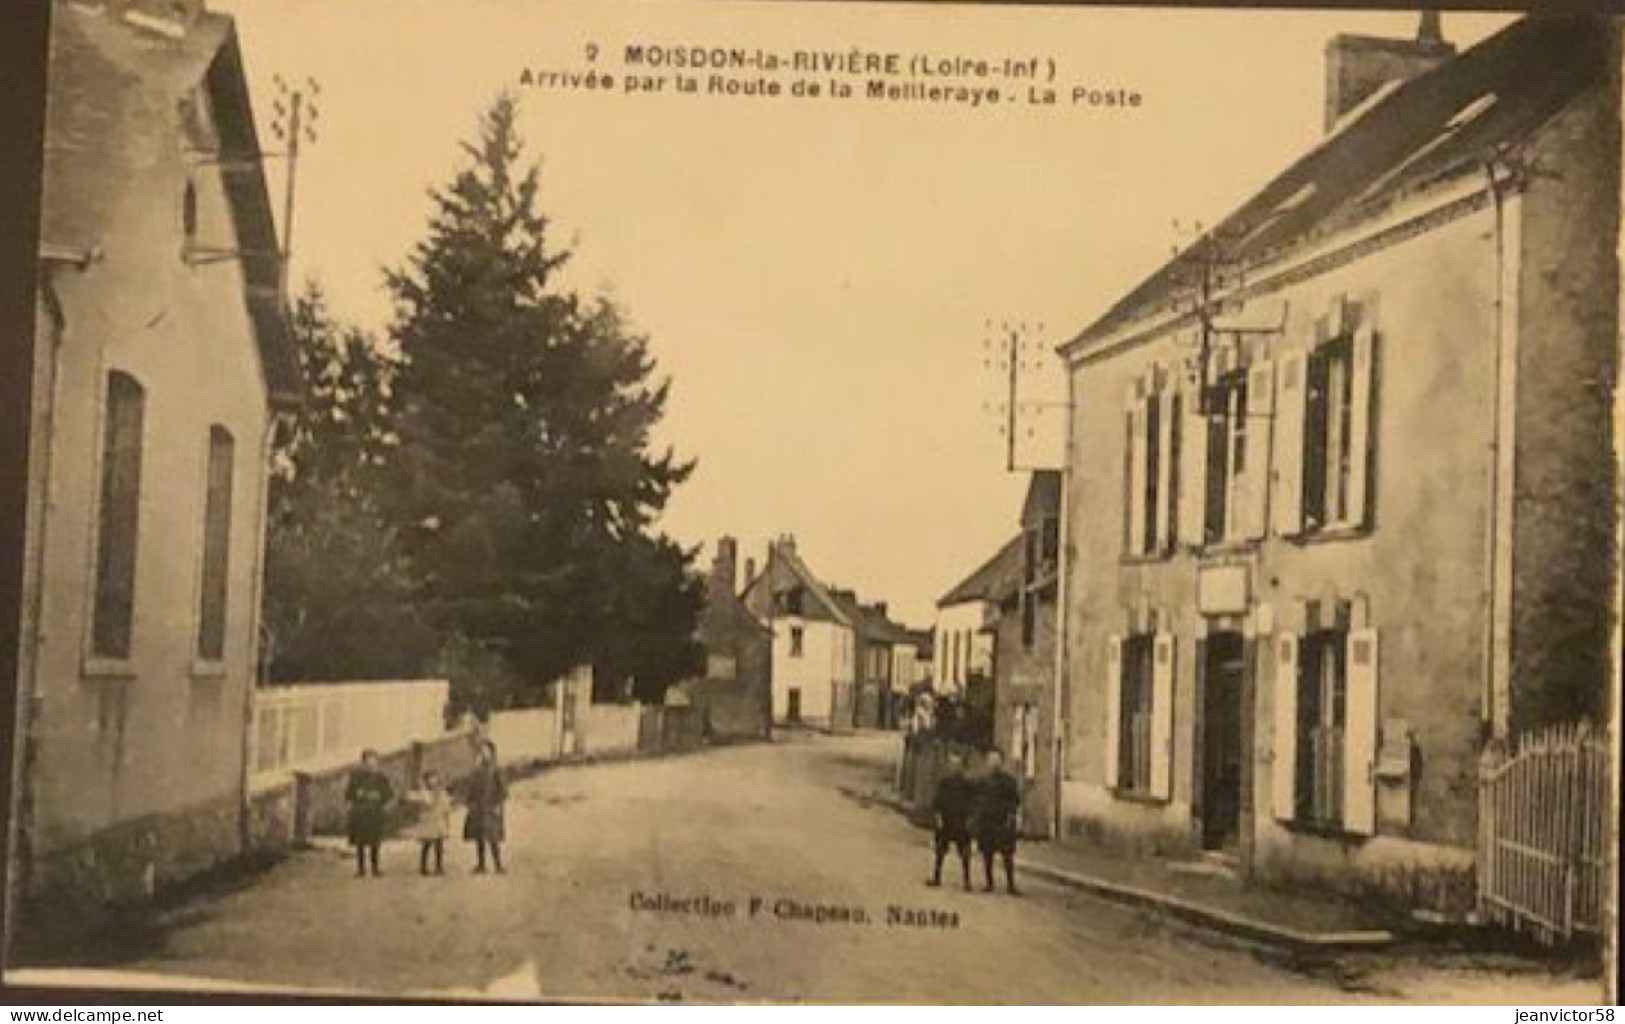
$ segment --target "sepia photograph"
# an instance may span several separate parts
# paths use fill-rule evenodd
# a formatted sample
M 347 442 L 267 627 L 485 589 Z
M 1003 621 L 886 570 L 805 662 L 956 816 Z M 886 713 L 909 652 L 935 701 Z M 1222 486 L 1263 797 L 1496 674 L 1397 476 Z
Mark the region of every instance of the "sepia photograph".
M 1624 20 L 1582 13 L 799 0 L 49 0 L 37 233 L 23 266 L 35 307 L 3 368 L 27 396 L 15 596 L 16 675 L 6 732 L 5 996 L 52 991 L 179 997 L 490 1003 L 1596 1006 L 1616 999 Z

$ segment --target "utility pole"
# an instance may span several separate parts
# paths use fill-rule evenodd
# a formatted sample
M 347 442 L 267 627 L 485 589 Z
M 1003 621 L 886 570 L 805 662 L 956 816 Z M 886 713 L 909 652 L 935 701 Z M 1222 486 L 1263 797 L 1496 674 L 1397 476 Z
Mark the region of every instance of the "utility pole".
M 1053 354 L 1045 351 L 1041 337 L 1045 328 L 1042 323 L 986 320 L 985 327 L 983 367 L 1003 374 L 1003 401 L 984 403 L 984 411 L 999 414 L 1003 420 L 999 429 L 1006 442 L 1006 471 L 1014 473 L 1055 467 L 1047 465 L 1023 465 L 1018 458 L 1017 435 L 1033 438 L 1035 434 L 1030 418 L 1048 410 L 1066 408 L 1066 402 L 1023 399 L 1020 394 L 1022 373 L 1041 370 Z
M 281 288 L 285 301 L 288 294 L 288 275 L 292 252 L 297 168 L 301 140 L 314 144 L 317 138 L 315 127 L 319 112 L 315 101 L 321 90 L 315 79 L 307 76 L 302 84 L 291 85 L 278 74 L 272 78 L 277 94 L 273 102 L 274 118 L 271 131 L 285 146 L 286 171 L 282 225 Z

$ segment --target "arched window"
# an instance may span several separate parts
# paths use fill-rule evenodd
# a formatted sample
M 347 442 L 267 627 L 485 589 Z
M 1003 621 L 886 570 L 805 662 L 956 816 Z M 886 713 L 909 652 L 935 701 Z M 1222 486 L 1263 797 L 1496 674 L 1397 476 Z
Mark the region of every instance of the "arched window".
M 182 209 L 183 245 L 189 250 L 196 242 L 198 223 L 198 203 L 196 187 L 193 181 L 189 178 L 186 184 L 182 199 Z
M 206 661 L 219 661 L 224 657 L 229 581 L 229 557 L 234 457 L 234 438 L 224 426 L 215 425 L 210 428 L 202 545 L 202 565 L 197 645 L 197 658 Z
M 131 656 L 139 518 L 144 407 L 144 389 L 132 376 L 115 370 L 108 375 L 104 424 L 91 639 L 94 657 L 125 660 Z

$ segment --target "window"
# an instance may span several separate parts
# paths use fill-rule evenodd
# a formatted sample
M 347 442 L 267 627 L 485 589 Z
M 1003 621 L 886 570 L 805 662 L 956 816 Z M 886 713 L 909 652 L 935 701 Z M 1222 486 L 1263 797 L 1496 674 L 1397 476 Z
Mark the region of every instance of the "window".
M 1149 792 L 1151 780 L 1151 735 L 1153 696 L 1153 644 L 1150 634 L 1126 638 L 1123 642 L 1119 724 L 1117 785 L 1119 789 L 1131 792 Z
M 234 441 L 230 431 L 217 425 L 210 428 L 203 536 L 203 557 L 197 647 L 197 656 L 204 661 L 219 661 L 224 657 L 229 581 L 229 557 L 234 455 Z
M 1238 493 L 1248 465 L 1248 376 L 1246 370 L 1236 370 L 1226 374 L 1212 387 L 1210 400 L 1214 411 L 1208 418 L 1205 508 L 1203 534 L 1203 543 L 1220 543 L 1237 535 L 1239 506 Z
M 1165 801 L 1171 796 L 1173 685 L 1175 665 L 1175 639 L 1170 633 L 1145 633 L 1122 638 L 1108 638 L 1104 764 L 1107 787 L 1121 793 Z
M 1379 741 L 1379 643 L 1376 629 L 1346 627 L 1347 612 L 1339 609 L 1329 622 L 1312 613 L 1309 621 L 1320 623 L 1301 636 L 1277 634 L 1274 676 L 1271 804 L 1276 818 L 1291 825 L 1366 836 L 1375 832 L 1375 764 Z
M 1353 367 L 1351 338 L 1344 336 L 1322 345 L 1309 357 L 1308 379 L 1304 493 L 1304 514 L 1309 528 L 1348 522 L 1351 518 L 1350 491 L 1353 445 L 1352 431 Z
M 1275 524 L 1277 531 L 1288 536 L 1369 526 L 1372 493 L 1369 484 L 1373 463 L 1373 419 L 1377 337 L 1373 327 L 1375 302 L 1349 303 L 1339 298 L 1317 324 L 1315 345 L 1307 352 L 1286 356 L 1281 383 L 1282 426 L 1277 444 L 1279 455 Z
M 793 626 L 790 630 L 789 641 L 790 639 L 789 656 L 798 658 L 803 656 L 804 644 L 804 629 L 800 626 Z
M 1021 641 L 1024 649 L 1031 650 L 1035 644 L 1036 634 L 1036 616 L 1038 601 L 1036 595 L 1029 591 L 1023 591 L 1021 598 Z
M 108 376 L 102 456 L 92 619 L 91 654 L 97 658 L 123 660 L 131 657 L 139 521 L 144 403 L 144 390 L 134 378 L 115 371 Z
M 1300 644 L 1297 745 L 1295 763 L 1296 785 L 1295 820 L 1314 827 L 1333 828 L 1341 827 L 1344 798 L 1344 738 L 1347 698 L 1346 633 L 1328 630 L 1306 635 Z
M 1131 557 L 1162 555 L 1172 549 L 1179 474 L 1176 470 L 1181 451 L 1181 400 L 1173 387 L 1150 388 L 1143 384 L 1137 385 L 1126 415 L 1124 550 Z M 1046 566 L 1053 567 L 1058 556 L 1059 540 L 1058 522 L 1053 528 L 1046 518 L 1041 539 Z

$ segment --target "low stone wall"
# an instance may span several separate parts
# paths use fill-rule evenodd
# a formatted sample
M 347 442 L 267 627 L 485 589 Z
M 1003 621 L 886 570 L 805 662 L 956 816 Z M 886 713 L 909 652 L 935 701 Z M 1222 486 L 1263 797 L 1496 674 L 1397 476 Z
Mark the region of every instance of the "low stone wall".
M 505 763 L 553 759 L 559 755 L 559 738 L 556 709 L 532 708 L 520 710 L 504 711 L 492 715 L 485 727 L 486 737 L 496 745 L 500 760 Z
M 641 718 L 641 707 L 631 704 L 624 705 L 602 704 L 589 706 L 581 716 L 581 731 L 584 738 L 584 753 L 593 756 L 611 756 L 633 752 L 638 749 Z

